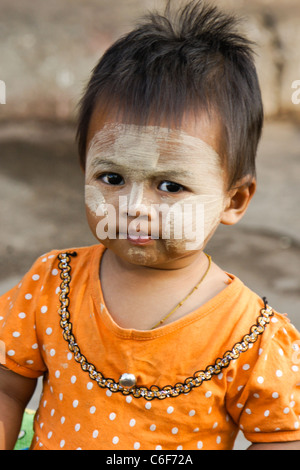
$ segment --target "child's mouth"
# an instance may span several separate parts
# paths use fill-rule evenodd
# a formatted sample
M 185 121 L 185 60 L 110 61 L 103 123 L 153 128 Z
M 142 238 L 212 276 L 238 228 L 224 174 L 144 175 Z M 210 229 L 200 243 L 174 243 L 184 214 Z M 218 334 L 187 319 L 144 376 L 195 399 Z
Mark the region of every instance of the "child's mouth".
M 128 233 L 127 238 L 127 240 L 131 243 L 135 245 L 145 245 L 150 244 L 154 242 L 154 239 L 150 238 L 152 237 L 148 235 L 138 235 L 140 236 L 134 235 L 129 235 Z

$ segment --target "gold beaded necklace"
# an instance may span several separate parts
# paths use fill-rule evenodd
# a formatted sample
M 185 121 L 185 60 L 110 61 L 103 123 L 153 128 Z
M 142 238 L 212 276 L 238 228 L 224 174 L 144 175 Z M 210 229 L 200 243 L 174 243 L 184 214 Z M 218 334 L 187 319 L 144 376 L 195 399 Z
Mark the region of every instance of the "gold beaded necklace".
M 251 344 L 255 343 L 265 330 L 271 319 L 274 314 L 272 308 L 267 304 L 267 300 L 263 297 L 264 307 L 260 311 L 256 324 L 252 325 L 248 334 L 244 335 L 240 342 L 237 342 L 232 349 L 225 352 L 222 357 L 217 358 L 214 364 L 208 366 L 204 369 L 196 371 L 193 375 L 188 377 L 182 382 L 178 382 L 174 385 L 167 385 L 161 388 L 156 385 L 147 386 L 136 386 L 136 377 L 131 373 L 123 373 L 120 377 L 118 382 L 111 378 L 107 378 L 100 372 L 96 368 L 94 364 L 90 363 L 82 353 L 73 333 L 73 326 L 71 321 L 69 309 L 70 301 L 69 296 L 70 292 L 71 272 L 70 257 L 77 256 L 76 252 L 67 252 L 58 254 L 61 282 L 59 295 L 60 305 L 58 312 L 60 317 L 60 325 L 64 339 L 68 344 L 69 349 L 73 354 L 75 361 L 80 364 L 82 371 L 88 374 L 90 378 L 95 381 L 100 388 L 107 389 L 114 393 L 120 393 L 124 395 L 131 395 L 135 398 L 143 398 L 148 401 L 156 399 L 162 400 L 168 398 L 173 398 L 190 393 L 193 389 L 201 386 L 203 382 L 211 380 L 214 376 L 220 374 L 224 368 L 228 367 L 232 360 L 238 359 L 240 355 L 248 350 Z
M 205 253 L 205 254 L 208 259 L 208 267 L 204 274 L 200 280 L 194 287 L 188 295 L 176 305 L 172 311 L 170 312 L 151 328 L 152 330 L 156 328 L 165 322 L 178 308 L 182 306 L 185 301 L 195 292 L 206 277 L 210 269 L 211 265 L 211 256 L 210 256 Z

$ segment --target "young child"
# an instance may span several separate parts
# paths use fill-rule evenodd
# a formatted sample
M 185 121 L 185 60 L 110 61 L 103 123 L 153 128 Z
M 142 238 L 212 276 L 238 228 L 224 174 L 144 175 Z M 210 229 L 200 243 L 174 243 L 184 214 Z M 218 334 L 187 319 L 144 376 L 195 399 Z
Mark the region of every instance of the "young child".
M 40 257 L 18 285 L 0 299 L 0 335 L 3 357 L 0 373 L 0 435 L 3 448 L 11 449 L 16 441 L 24 409 L 35 388 L 37 378 L 43 375 L 43 391 L 35 418 L 32 449 L 194 450 L 201 449 L 232 449 L 239 429 L 252 444 L 251 449 L 299 449 L 300 432 L 299 361 L 300 335 L 286 317 L 276 312 L 237 278 L 218 267 L 203 250 L 220 223 L 231 225 L 241 220 L 255 191 L 255 157 L 263 120 L 261 97 L 250 42 L 236 31 L 236 21 L 228 15 L 194 0 L 174 13 L 168 4 L 165 15 L 151 14 L 141 25 L 111 46 L 95 68 L 82 100 L 77 134 L 81 164 L 86 176 L 86 205 L 89 224 L 98 242 L 93 246 L 52 251 Z

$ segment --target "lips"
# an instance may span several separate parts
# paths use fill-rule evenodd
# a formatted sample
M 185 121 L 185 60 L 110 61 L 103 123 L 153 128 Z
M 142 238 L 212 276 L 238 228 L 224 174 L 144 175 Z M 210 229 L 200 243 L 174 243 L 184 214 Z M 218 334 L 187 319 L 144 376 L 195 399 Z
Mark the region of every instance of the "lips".
M 129 235 L 128 233 L 127 240 L 131 243 L 137 245 L 144 245 L 152 243 L 154 240 L 150 237 L 152 236 L 142 234 L 137 236 L 135 235 Z

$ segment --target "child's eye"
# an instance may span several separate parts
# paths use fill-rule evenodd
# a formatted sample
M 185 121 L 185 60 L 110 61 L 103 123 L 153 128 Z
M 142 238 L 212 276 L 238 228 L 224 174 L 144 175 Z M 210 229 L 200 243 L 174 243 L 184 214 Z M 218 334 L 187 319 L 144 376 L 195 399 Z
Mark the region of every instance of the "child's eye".
M 163 181 L 163 182 L 159 184 L 158 189 L 159 189 L 166 192 L 175 193 L 181 192 L 185 188 L 181 185 L 170 181 Z
M 110 185 L 124 185 L 125 183 L 125 182 L 122 176 L 116 173 L 104 173 L 100 175 L 99 175 L 97 179 L 99 179 L 103 182 Z

